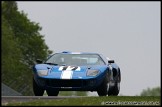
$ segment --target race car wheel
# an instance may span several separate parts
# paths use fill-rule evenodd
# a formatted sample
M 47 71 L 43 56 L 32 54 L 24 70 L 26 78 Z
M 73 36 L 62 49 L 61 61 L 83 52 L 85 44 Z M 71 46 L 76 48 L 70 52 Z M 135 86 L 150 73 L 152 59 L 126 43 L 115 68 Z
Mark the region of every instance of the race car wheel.
M 109 89 L 109 82 L 108 77 L 107 75 L 101 84 L 98 88 L 97 92 L 99 96 L 107 96 Z
M 59 92 L 58 90 L 47 89 L 46 91 L 49 97 L 50 96 L 58 96 Z
M 117 96 L 119 94 L 120 88 L 120 83 L 118 81 L 117 84 L 116 82 L 114 86 L 110 86 L 108 93 L 108 96 Z
M 33 77 L 33 91 L 35 96 L 43 96 L 44 92 L 44 89 L 43 89 L 37 85 L 37 84 L 34 79 Z

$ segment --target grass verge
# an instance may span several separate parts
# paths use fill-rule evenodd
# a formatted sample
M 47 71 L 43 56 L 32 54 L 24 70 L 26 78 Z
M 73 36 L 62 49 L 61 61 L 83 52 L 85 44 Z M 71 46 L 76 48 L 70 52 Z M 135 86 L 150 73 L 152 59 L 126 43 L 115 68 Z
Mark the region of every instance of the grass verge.
M 160 98 L 160 96 L 129 96 L 114 96 L 100 97 L 96 97 L 92 96 L 94 97 L 87 97 L 73 98 L 57 99 L 48 100 L 44 100 L 40 99 L 28 102 L 24 102 L 10 103 L 9 103 L 4 106 L 90 106 L 92 105 L 97 106 L 101 106 L 118 105 L 149 105 L 161 105 Z

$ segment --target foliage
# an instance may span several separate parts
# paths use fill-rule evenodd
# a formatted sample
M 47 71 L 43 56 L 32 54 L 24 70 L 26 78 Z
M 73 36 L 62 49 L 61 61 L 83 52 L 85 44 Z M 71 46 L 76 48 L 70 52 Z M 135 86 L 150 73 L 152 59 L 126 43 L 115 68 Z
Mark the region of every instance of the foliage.
M 141 92 L 141 96 L 160 96 L 162 94 L 160 93 L 161 91 L 160 87 L 156 87 L 151 89 L 149 88 L 145 89 Z
M 47 48 L 49 47 L 45 44 L 45 40 L 43 38 L 43 34 L 42 36 L 39 32 L 42 28 L 40 27 L 38 23 L 33 22 L 28 19 L 26 14 L 23 11 L 21 12 L 18 11 L 17 4 L 15 1 L 3 1 L 2 4 L 2 20 L 1 18 L 2 24 L 2 71 L 2 82 L 16 90 L 23 93 L 25 95 L 31 95 L 33 94 L 32 89 L 32 67 L 35 63 L 36 59 L 45 59 L 48 55 L 52 53 L 53 52 Z

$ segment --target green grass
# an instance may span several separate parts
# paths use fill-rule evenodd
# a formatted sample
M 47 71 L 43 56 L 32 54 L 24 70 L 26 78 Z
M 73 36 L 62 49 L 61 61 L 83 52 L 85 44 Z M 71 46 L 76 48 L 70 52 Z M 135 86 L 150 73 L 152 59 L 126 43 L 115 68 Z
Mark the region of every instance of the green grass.
M 98 106 L 105 105 L 118 105 L 123 103 L 123 105 L 161 105 L 160 98 L 162 97 L 158 96 L 143 96 L 145 97 L 137 96 L 114 96 L 100 97 L 96 97 L 92 96 L 94 97 L 88 97 L 72 98 L 61 99 L 45 100 L 39 99 L 34 101 L 26 102 L 9 103 L 6 105 L 4 106 L 83 106 L 94 105 Z

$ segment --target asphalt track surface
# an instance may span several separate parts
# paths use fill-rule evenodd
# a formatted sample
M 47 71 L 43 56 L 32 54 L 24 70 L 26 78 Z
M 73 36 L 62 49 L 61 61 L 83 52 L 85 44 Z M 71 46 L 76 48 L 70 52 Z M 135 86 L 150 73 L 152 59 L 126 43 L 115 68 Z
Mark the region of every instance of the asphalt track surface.
M 56 99 L 61 99 L 70 98 L 74 98 L 85 97 L 83 96 L 2 96 L 1 99 L 1 104 L 3 105 L 4 103 L 4 105 L 10 102 L 25 102 L 30 101 L 44 99 L 42 100 Z

